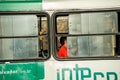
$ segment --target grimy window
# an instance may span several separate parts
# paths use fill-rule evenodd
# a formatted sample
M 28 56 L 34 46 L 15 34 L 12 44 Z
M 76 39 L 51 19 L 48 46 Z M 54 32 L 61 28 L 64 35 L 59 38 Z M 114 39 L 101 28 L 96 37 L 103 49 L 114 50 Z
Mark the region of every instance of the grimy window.
M 42 13 L 25 13 L 20 14 L 16 13 L 12 14 L 12 13 L 10 14 L 0 15 L 0 60 L 15 60 L 13 61 L 20 60 L 30 60 L 35 59 L 33 60 L 42 59 L 47 59 L 49 56 L 50 55 L 49 50 L 49 46 L 48 42 L 49 38 L 48 33 L 48 16 L 46 14 Z
M 119 55 L 120 50 L 119 45 L 120 47 L 119 41 L 120 43 L 119 34 L 119 21 L 118 23 L 119 17 L 119 13 L 117 12 L 112 11 L 106 12 L 106 11 L 104 12 L 75 12 L 59 12 L 55 14 L 54 19 L 55 17 L 55 22 L 54 26 L 56 31 L 55 34 L 55 52 L 57 57 L 59 57 L 58 54 L 59 49 L 60 51 L 61 46 L 60 41 L 60 37 L 65 36 L 63 37 L 67 37 L 67 51 L 68 57 L 73 57 L 71 58 L 78 57 L 110 57 L 114 56 Z

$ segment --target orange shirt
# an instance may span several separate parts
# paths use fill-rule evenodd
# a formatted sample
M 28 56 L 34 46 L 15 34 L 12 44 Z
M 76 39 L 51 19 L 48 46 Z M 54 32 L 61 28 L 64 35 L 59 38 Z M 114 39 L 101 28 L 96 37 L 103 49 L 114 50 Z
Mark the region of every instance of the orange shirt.
M 63 46 L 61 46 L 60 50 L 59 48 L 58 57 L 61 58 L 67 58 L 68 56 L 67 48 L 64 44 Z

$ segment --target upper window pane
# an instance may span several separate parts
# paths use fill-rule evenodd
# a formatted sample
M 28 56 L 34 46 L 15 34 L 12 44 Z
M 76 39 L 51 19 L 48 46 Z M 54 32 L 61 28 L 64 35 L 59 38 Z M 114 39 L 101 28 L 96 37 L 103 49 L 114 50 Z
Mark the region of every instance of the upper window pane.
M 37 36 L 38 34 L 38 25 L 37 16 L 35 15 L 18 15 L 14 16 L 0 16 L 0 36 Z
M 98 12 L 94 13 L 90 13 L 70 14 L 67 16 L 63 16 L 57 17 L 57 31 L 58 33 L 62 33 L 65 32 L 63 33 L 76 34 L 89 34 L 104 33 L 113 33 L 117 32 L 117 13 L 115 12 Z

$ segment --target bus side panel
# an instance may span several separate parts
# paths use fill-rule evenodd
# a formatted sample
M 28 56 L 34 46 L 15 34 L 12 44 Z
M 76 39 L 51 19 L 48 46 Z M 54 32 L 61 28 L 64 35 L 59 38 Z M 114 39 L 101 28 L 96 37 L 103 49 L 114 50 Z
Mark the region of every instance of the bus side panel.
M 99 0 L 101 1 L 93 0 L 43 0 L 43 10 L 53 10 L 68 9 L 89 9 L 104 8 L 116 8 L 120 6 L 120 0 Z
M 45 80 L 120 80 L 120 70 L 119 68 L 120 64 L 120 60 L 96 60 L 94 61 L 49 61 L 45 62 Z
M 45 78 L 44 74 L 45 74 L 44 71 L 45 73 L 44 68 L 44 63 L 42 62 L 31 62 L 27 63 L 10 63 L 0 64 L 0 80 L 44 80 L 44 76 Z

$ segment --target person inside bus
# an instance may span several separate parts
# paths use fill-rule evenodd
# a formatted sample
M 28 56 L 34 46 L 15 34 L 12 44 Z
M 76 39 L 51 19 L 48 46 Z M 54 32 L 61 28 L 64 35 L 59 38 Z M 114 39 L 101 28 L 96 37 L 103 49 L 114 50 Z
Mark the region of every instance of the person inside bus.
M 58 57 L 61 58 L 67 58 L 68 56 L 67 43 L 67 37 L 62 37 L 61 36 L 60 41 L 61 46 L 58 52 Z

